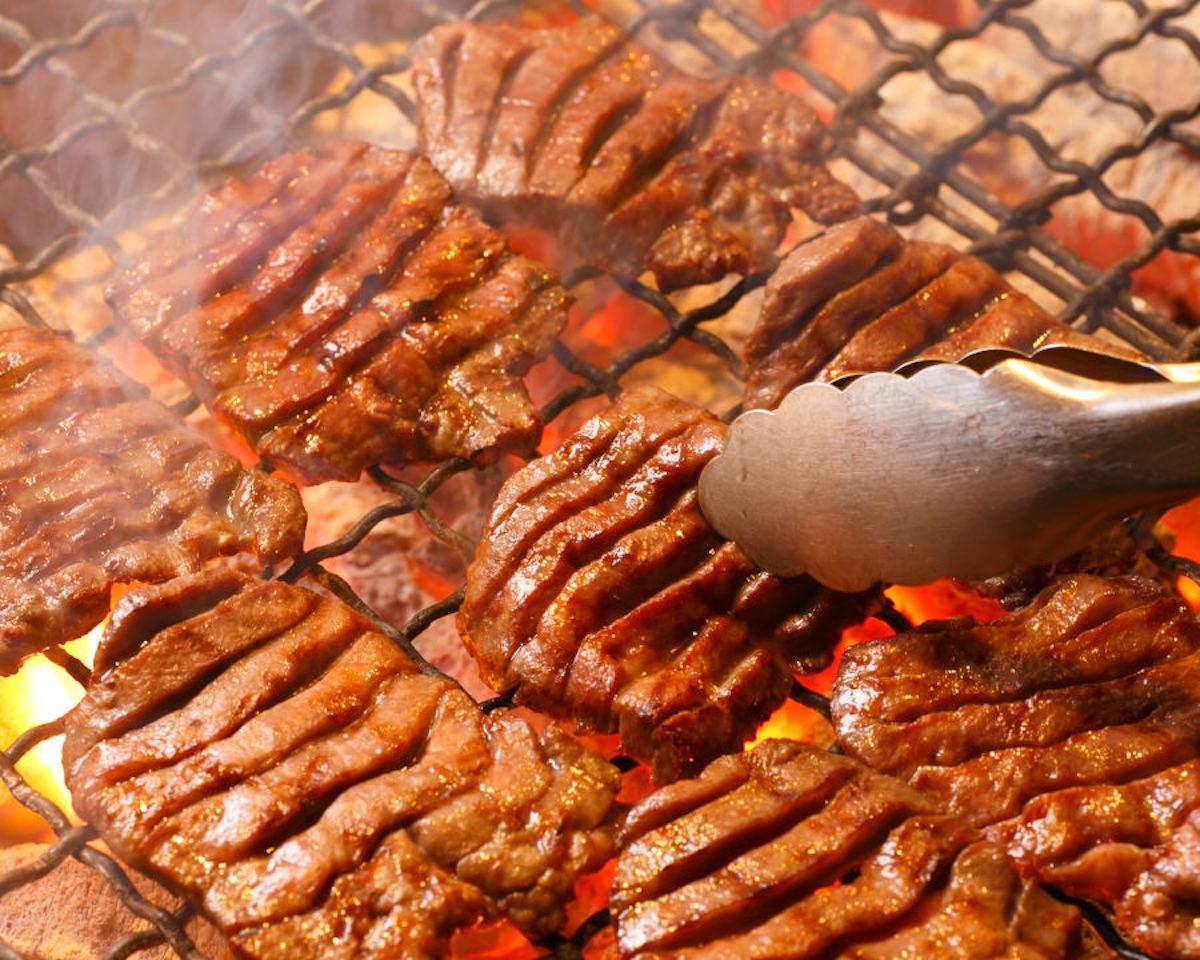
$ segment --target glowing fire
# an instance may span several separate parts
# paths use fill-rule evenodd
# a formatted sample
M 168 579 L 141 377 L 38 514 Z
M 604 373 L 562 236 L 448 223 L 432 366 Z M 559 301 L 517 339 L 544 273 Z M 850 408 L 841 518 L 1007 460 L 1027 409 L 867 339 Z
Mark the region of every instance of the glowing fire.
M 1174 535 L 1175 540 L 1171 553 L 1190 560 L 1200 561 L 1200 499 L 1195 499 L 1175 508 L 1164 515 L 1161 521 L 1163 526 Z M 1180 576 L 1175 583 L 1181 596 L 1193 609 L 1200 610 L 1200 586 L 1189 578 Z
M 992 620 L 1004 611 L 997 601 L 984 597 L 958 581 L 944 579 L 919 587 L 892 587 L 885 592 L 898 611 L 915 625 L 929 620 L 969 615 L 979 621 Z M 829 741 L 831 735 L 827 721 L 812 709 L 789 699 L 763 724 L 747 744 L 747 749 L 765 739 L 777 738 L 794 739 L 814 743 Z M 825 670 L 799 678 L 803 686 L 819 694 L 829 696 L 843 650 L 858 643 L 891 635 L 894 629 L 878 618 L 869 618 L 862 623 L 845 630 L 835 651 L 832 663 Z
M 917 587 L 892 586 L 885 593 L 900 613 L 916 626 L 928 620 L 970 616 L 981 623 L 996 619 L 1005 612 L 999 602 L 994 599 L 982 596 L 962 582 L 946 579 L 941 579 L 925 586 Z
M 508 920 L 479 925 L 456 934 L 451 940 L 451 957 L 455 960 L 532 960 L 541 955 L 521 932 Z
M 61 668 L 42 657 L 35 657 L 26 662 L 15 676 L 0 679 L 0 744 L 7 746 L 28 729 L 61 717 L 75 705 L 83 694 L 82 688 Z M 61 758 L 62 737 L 58 736 L 42 742 L 23 757 L 16 767 L 31 786 L 65 812 L 74 824 L 80 822 L 72 810 L 70 795 L 63 781 Z M 50 829 L 42 819 L 24 808 L 6 791 L 0 798 L 0 844 L 50 839 Z M 90 664 L 104 623 L 66 646 L 67 651 L 85 663 Z

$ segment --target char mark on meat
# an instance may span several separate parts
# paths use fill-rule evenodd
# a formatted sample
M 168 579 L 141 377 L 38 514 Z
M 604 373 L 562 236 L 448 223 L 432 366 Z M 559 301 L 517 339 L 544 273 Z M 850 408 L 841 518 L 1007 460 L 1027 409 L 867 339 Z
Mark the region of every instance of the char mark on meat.
M 1073 575 L 1053 583 L 1027 608 L 986 625 L 950 620 L 852 648 L 844 658 L 835 687 L 833 709 L 839 740 L 849 754 L 880 770 L 901 776 L 942 808 L 980 828 L 1001 845 L 1024 874 L 1104 906 L 1128 940 L 1158 958 L 1200 958 L 1200 917 L 1195 884 L 1200 842 L 1200 619 L 1153 580 Z
M 460 195 L 478 203 L 491 215 L 528 221 L 557 235 L 584 258 L 630 280 L 649 270 L 664 291 L 716 280 L 729 273 L 753 273 L 768 268 L 795 206 L 823 223 L 850 216 L 858 205 L 853 192 L 830 176 L 822 161 L 828 143 L 818 119 L 803 103 L 768 83 L 744 76 L 706 82 L 676 69 L 609 22 L 589 16 L 565 28 L 527 29 L 504 24 L 457 23 L 439 27 L 417 45 L 414 64 L 422 147 Z
M 503 450 L 529 451 L 536 444 L 542 425 L 519 378 L 546 353 L 566 319 L 567 295 L 543 268 L 508 248 L 500 235 L 451 198 L 449 187 L 427 160 L 357 142 L 279 157 L 244 183 L 234 181 L 208 195 L 182 215 L 111 283 L 106 294 L 119 320 L 191 386 L 216 417 L 242 434 L 264 460 L 307 482 L 357 479 L 365 467 L 461 457 L 487 458 Z
M 900 781 L 874 772 L 853 761 L 792 741 L 768 740 L 746 753 L 716 759 L 697 779 L 675 783 L 649 796 L 632 810 L 625 825 L 611 895 L 620 960 L 814 958 L 965 960 L 999 957 L 1076 958 L 1092 955 L 1083 941 L 1079 913 L 1018 876 L 999 849 L 962 821 L 939 813 L 931 802 Z
M 103 360 L 61 336 L 37 327 L 0 329 L 0 500 L 5 506 L 0 515 L 0 675 L 14 672 L 25 657 L 83 635 L 108 613 L 112 585 L 129 581 L 156 582 L 195 570 L 214 557 L 252 551 L 266 564 L 294 555 L 302 546 L 306 516 L 295 488 L 261 473 L 243 471 L 234 457 L 212 448 L 171 412 L 133 388 Z
M 500 690 L 515 688 L 519 701 L 593 731 L 620 732 L 625 751 L 650 763 L 660 783 L 696 769 L 717 755 L 736 749 L 788 694 L 792 671 L 825 667 L 842 629 L 869 614 L 877 594 L 845 595 L 826 590 L 807 577 L 779 579 L 756 568 L 735 544 L 721 539 L 700 514 L 696 487 L 701 469 L 721 449 L 725 426 L 707 412 L 650 388 L 633 391 L 584 426 L 553 453 L 523 468 L 502 488 L 469 573 L 458 626 L 490 683 Z
M 222 572 L 196 575 L 131 593 L 119 603 L 102 643 L 98 676 L 69 720 L 63 760 L 77 808 L 121 857 L 182 892 L 224 932 L 242 955 L 260 960 L 374 956 L 444 957 L 452 932 L 501 913 L 532 934 L 547 934 L 560 927 L 575 878 L 602 864 L 612 851 L 612 802 L 620 779 L 616 769 L 551 726 L 540 734 L 508 710 L 485 714 L 450 680 L 423 674 L 399 648 L 342 604 L 296 586 Z
M 1132 356 L 1131 352 L 1079 332 L 1057 321 L 985 263 L 940 244 L 904 240 L 892 227 L 866 217 L 836 225 L 790 252 L 767 284 L 760 319 L 746 345 L 746 408 L 773 409 L 793 387 L 811 380 L 831 380 L 844 375 L 892 370 L 908 359 L 923 358 L 954 361 L 975 350 L 1000 346 L 1029 351 L 1047 343 L 1066 343 Z

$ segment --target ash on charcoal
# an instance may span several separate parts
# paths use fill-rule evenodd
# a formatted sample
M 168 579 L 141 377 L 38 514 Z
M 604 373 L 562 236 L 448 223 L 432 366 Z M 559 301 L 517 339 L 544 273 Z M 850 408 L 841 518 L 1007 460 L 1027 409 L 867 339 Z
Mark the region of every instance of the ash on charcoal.
M 0 895 L 0 941 L 20 952 L 26 960 L 94 960 L 125 937 L 152 929 L 150 923 L 137 917 L 115 897 L 107 879 L 94 869 L 68 856 L 46 875 Z M 183 926 L 205 960 L 235 960 L 227 941 L 202 919 L 192 919 Z M 0 874 L 30 865 L 50 848 L 41 844 L 23 844 L 0 849 Z M 138 893 L 156 906 L 175 912 L 181 902 L 144 877 L 134 875 L 131 879 Z M 178 956 L 172 947 L 162 944 L 137 952 L 139 960 L 169 960 Z
M 429 498 L 429 507 L 458 540 L 452 544 L 431 533 L 425 521 L 414 511 L 385 519 L 373 526 L 369 534 L 351 550 L 323 560 L 323 566 L 344 579 L 352 589 L 383 621 L 401 630 L 415 614 L 453 593 L 464 580 L 470 551 L 477 542 L 500 485 L 512 467 L 507 462 L 485 468 L 465 471 L 448 478 Z M 397 502 L 397 494 L 369 481 L 354 483 L 329 483 L 302 489 L 301 494 L 309 514 L 308 542 L 311 547 L 334 542 L 374 510 Z M 459 639 L 451 614 L 435 621 L 414 640 L 419 651 L 434 666 L 459 680 L 476 699 L 486 699 L 494 694 L 479 677 L 477 665 Z M 416 486 L 424 478 L 422 473 L 413 469 L 396 475 Z

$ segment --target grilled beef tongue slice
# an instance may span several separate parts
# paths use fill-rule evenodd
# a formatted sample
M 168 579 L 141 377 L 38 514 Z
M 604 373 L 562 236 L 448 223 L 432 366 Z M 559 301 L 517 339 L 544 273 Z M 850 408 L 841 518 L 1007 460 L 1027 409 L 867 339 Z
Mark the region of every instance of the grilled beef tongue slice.
M 421 147 L 462 197 L 480 205 L 490 216 L 530 222 L 556 235 L 588 261 L 632 280 L 649 269 L 663 291 L 717 280 L 729 273 L 756 273 L 768 267 L 796 206 L 818 221 L 831 222 L 852 215 L 859 205 L 854 192 L 831 176 L 822 161 L 829 145 L 822 124 L 805 104 L 769 83 L 742 75 L 710 82 L 677 70 L 619 28 L 594 16 L 563 27 L 531 29 L 504 24 L 456 23 L 440 26 L 415 45 L 414 68 Z
M 1002 346 L 1026 352 L 1049 343 L 1062 343 L 1138 359 L 1132 350 L 1075 330 L 1057 320 L 1010 284 L 991 266 L 942 244 L 905 240 L 891 226 L 865 216 L 836 225 L 791 250 L 767 283 L 759 319 L 746 344 L 746 409 L 774 409 L 794 387 L 812 380 L 829 381 L 844 375 L 892 370 L 906 361 L 919 358 L 954 361 L 975 350 Z
M 109 610 L 112 586 L 126 581 L 156 582 L 196 570 L 217 556 L 253 552 L 262 563 L 275 562 L 300 552 L 306 516 L 294 487 L 256 471 L 244 471 L 232 456 L 212 448 L 169 410 L 148 398 L 101 358 L 64 337 L 42 328 L 20 326 L 0 330 L 0 501 L 5 505 L 0 514 L 0 675 L 15 672 L 25 657 L 78 637 L 101 621 Z
M 453 931 L 500 914 L 528 932 L 541 935 L 558 929 L 576 877 L 600 866 L 611 855 L 613 800 L 620 776 L 613 766 L 551 726 L 539 733 L 508 709 L 485 714 L 451 680 L 423 673 L 397 646 L 344 605 L 298 586 L 211 570 L 126 595 L 102 642 L 102 662 L 114 664 L 97 676 L 68 722 L 63 762 L 76 807 L 120 857 L 187 896 L 248 957 L 266 960 L 371 956 L 444 957 Z
M 1154 580 L 1074 574 L 1053 582 L 1028 607 L 984 625 L 961 619 L 928 623 L 907 633 L 858 645 L 845 652 L 835 685 L 832 708 L 839 741 L 848 754 L 881 771 L 901 777 L 938 807 L 976 826 L 1004 849 L 1022 874 L 1103 906 L 1128 941 L 1155 957 L 1189 960 L 1200 957 L 1200 911 L 1195 869 L 1200 850 L 1200 618 Z
M 467 578 L 458 627 L 490 683 L 498 690 L 515 689 L 518 701 L 589 730 L 620 733 L 624 751 L 650 764 L 659 783 L 693 772 L 718 755 L 737 749 L 790 692 L 793 669 L 805 671 L 826 667 L 843 628 L 864 619 L 878 604 L 878 593 L 838 594 L 805 577 L 779 579 L 757 568 L 736 545 L 718 536 L 699 511 L 696 487 L 701 470 L 723 445 L 725 425 L 706 411 L 651 387 L 629 391 L 551 453 L 517 472 L 500 491 Z
M 426 159 L 353 141 L 286 155 L 269 162 L 246 181 L 232 180 L 180 214 L 144 252 L 131 259 L 105 291 L 119 323 L 145 343 L 196 392 L 217 418 L 239 432 L 264 460 L 306 483 L 357 479 L 367 466 L 441 460 L 453 456 L 486 460 L 503 451 L 533 451 L 542 425 L 520 378 L 546 354 L 566 319 L 567 295 L 543 266 L 512 251 L 498 233 L 451 197 L 449 186 Z
M 714 760 L 698 778 L 675 783 L 654 793 L 632 810 L 623 829 L 610 900 L 620 960 L 663 958 L 850 958 L 874 960 L 919 956 L 923 960 L 965 960 L 1001 957 L 1078 958 L 1103 955 L 1098 945 L 1085 941 L 1077 909 L 1060 903 L 1015 872 L 998 847 L 960 819 L 936 811 L 934 803 L 899 780 L 872 771 L 856 761 L 792 741 L 767 739 L 748 752 Z

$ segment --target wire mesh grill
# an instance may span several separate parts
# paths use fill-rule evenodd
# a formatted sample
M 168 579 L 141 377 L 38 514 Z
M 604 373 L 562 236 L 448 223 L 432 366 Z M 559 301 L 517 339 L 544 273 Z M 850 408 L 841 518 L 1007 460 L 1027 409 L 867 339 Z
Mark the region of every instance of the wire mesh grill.
M 710 74 L 744 71 L 767 76 L 810 100 L 830 121 L 840 168 L 879 213 L 912 234 L 967 246 L 1081 329 L 1104 330 L 1160 360 L 1187 358 L 1199 312 L 1187 300 L 1189 272 L 1200 264 L 1200 212 L 1162 202 L 1189 182 L 1191 153 L 1200 143 L 1200 102 L 1166 103 L 1153 85 L 1130 84 L 1125 64 L 1147 53 L 1200 70 L 1199 0 L 1168 5 L 1137 0 L 1080 0 L 1057 8 L 1103 7 L 1088 36 L 1053 33 L 1050 0 L 1004 0 L 983 4 L 970 22 L 946 30 L 886 15 L 856 0 L 594 0 L 595 7 L 689 71 Z M 91 287 L 124 247 L 127 232 L 176 203 L 201 180 L 243 169 L 275 151 L 323 138 L 364 134 L 403 147 L 416 139 L 408 80 L 410 42 L 440 20 L 521 16 L 533 23 L 556 22 L 587 10 L 575 0 L 386 3 L 381 0 L 219 0 L 195 23 L 197 5 L 160 0 L 73 0 L 60 4 L 14 4 L 0 20 L 0 234 L 11 255 L 0 267 L 0 300 L 31 322 L 64 325 L 46 292 L 66 283 L 59 270 L 82 250 L 100 251 Z M 736 382 L 740 374 L 738 350 L 707 325 L 739 307 L 764 278 L 751 277 L 682 299 L 627 281 L 619 293 L 659 320 L 643 340 L 602 358 L 565 341 L 553 356 L 562 373 L 541 412 L 550 424 L 589 398 L 619 393 L 624 378 L 686 344 Z M 0 875 L 0 896 L 45 875 L 72 856 L 103 876 L 117 899 L 150 927 L 112 944 L 104 956 L 116 959 L 164 942 L 180 957 L 200 957 L 184 930 L 189 913 L 158 908 L 135 889 L 121 865 L 92 845 L 92 829 L 74 825 L 15 768 L 32 747 L 63 732 L 58 720 L 26 731 L 0 755 L 0 779 L 18 801 L 44 819 L 59 839 L 36 860 Z M 306 552 L 282 576 L 290 581 L 311 573 L 354 606 L 384 622 L 325 562 L 349 555 L 388 518 L 412 514 L 450 551 L 465 559 L 472 544 L 431 502 L 451 478 L 472 468 L 451 460 L 414 477 L 370 471 L 386 501 L 362 513 L 345 532 Z M 458 607 L 462 586 L 387 630 L 406 646 Z M 1052 129 L 1054 119 L 1086 108 L 1089 125 L 1101 131 L 1087 156 Z M 577 956 L 605 917 L 584 924 L 571 941 L 544 941 L 547 956 Z M 83 320 L 71 332 L 104 346 L 114 335 L 106 321 Z M 1079 220 L 1109 241 L 1098 264 L 1091 245 L 1070 232 Z M 88 676 L 84 664 L 57 652 L 52 658 L 81 684 Z M 584 268 L 564 280 L 576 294 L 598 279 Z M 961 64 L 986 62 L 991 55 L 1002 70 L 961 73 Z M 1101 918 L 1091 917 L 1123 956 L 1141 956 L 1115 941 Z M 0 941 L 0 959 L 23 955 Z M 798 687 L 795 698 L 820 707 L 820 702 Z M 179 410 L 191 410 L 196 401 L 174 395 Z M 944 117 L 958 118 L 957 127 L 936 129 Z M 1021 182 L 1002 182 L 1016 166 Z

